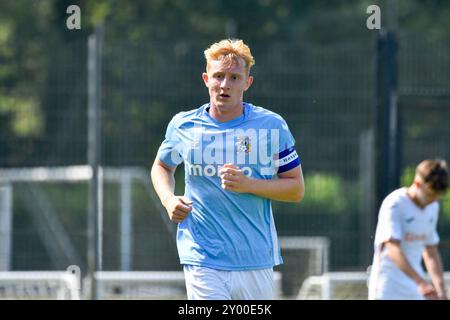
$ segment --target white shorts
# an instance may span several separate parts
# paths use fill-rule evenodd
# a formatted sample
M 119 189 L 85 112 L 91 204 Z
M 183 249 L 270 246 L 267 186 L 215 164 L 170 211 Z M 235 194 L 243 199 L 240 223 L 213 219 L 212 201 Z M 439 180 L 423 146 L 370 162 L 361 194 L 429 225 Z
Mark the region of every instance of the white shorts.
M 400 269 L 396 269 L 395 273 L 389 272 L 377 272 L 373 269 L 370 275 L 369 281 L 368 300 L 424 300 L 424 297 L 420 293 L 416 284 L 405 276 Z
M 198 266 L 188 265 L 184 265 L 184 270 L 188 300 L 272 300 L 274 288 L 273 279 L 273 268 L 255 270 L 237 271 L 227 271 Z
M 409 290 L 402 290 L 399 286 L 394 283 L 393 284 L 385 283 L 380 285 L 380 284 L 376 287 L 373 285 L 369 286 L 369 295 L 368 299 L 371 300 L 425 300 L 425 298 L 421 295 L 417 289 L 413 288 Z

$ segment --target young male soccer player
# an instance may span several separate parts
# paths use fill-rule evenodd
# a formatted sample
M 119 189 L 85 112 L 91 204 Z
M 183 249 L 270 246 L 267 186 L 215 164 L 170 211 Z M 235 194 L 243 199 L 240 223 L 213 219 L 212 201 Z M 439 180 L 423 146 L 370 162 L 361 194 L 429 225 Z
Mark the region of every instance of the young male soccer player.
M 299 202 L 304 196 L 304 184 L 300 161 L 295 149 L 295 141 L 282 117 L 266 109 L 243 102 L 243 94 L 252 84 L 253 78 L 250 74 L 250 69 L 254 63 L 249 47 L 240 40 L 224 40 L 214 44 L 204 52 L 207 64 L 202 77 L 209 92 L 209 102 L 196 109 L 175 115 L 168 126 L 165 138 L 160 147 L 151 171 L 153 185 L 171 220 L 178 223 L 177 244 L 180 261 L 184 268 L 188 299 L 273 299 L 273 267 L 282 263 L 271 206 L 271 200 Z M 174 174 L 176 167 L 184 161 L 185 175 L 185 195 L 180 197 L 174 194 Z
M 410 187 L 397 189 L 387 196 L 380 209 L 375 238 L 375 250 L 369 284 L 369 299 L 415 300 L 432 299 L 447 299 L 443 274 L 443 267 L 438 249 L 439 237 L 436 230 L 439 207 L 437 200 L 448 189 L 448 168 L 445 161 L 437 159 L 435 160 L 424 160 L 417 166 L 414 181 Z M 433 284 L 427 282 L 421 265 L 422 257 Z

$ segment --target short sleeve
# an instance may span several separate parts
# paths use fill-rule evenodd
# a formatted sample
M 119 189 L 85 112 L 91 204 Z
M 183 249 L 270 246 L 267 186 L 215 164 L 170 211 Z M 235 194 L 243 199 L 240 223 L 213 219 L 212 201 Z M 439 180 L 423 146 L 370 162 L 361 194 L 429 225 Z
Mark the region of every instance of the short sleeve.
M 280 153 L 294 146 L 295 144 L 295 140 L 292 134 L 289 129 L 288 125 L 284 119 L 281 119 L 280 126 L 278 153 Z
M 178 135 L 178 131 L 176 125 L 176 115 L 168 124 L 164 140 L 159 148 L 158 152 L 158 156 L 159 160 L 170 166 L 174 167 L 180 164 L 183 160 L 181 154 L 181 141 Z
M 435 245 L 439 243 L 440 241 L 439 234 L 438 236 L 437 227 L 438 217 L 439 207 L 437 203 L 438 208 L 436 212 L 433 217 L 433 227 L 428 236 L 426 242 L 427 245 Z
M 381 205 L 378 221 L 377 234 L 376 232 L 375 245 L 377 246 L 391 239 L 401 240 L 403 238 L 403 234 L 400 215 L 401 215 L 399 208 L 398 210 L 399 205 L 394 202 L 386 201 Z
M 275 148 L 276 152 L 274 155 L 274 161 L 277 174 L 278 173 L 282 173 L 290 170 L 302 164 L 295 148 L 295 140 L 289 129 L 287 124 L 285 120 L 281 119 L 279 131 L 279 138 L 277 147 Z

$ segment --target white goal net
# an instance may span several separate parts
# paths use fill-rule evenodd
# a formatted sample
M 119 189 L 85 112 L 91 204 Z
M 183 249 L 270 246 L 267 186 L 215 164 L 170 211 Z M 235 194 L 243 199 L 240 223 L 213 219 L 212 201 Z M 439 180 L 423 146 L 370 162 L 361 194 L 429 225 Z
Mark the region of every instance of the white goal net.
M 101 272 L 96 272 L 95 277 L 97 281 L 98 291 L 98 298 L 102 300 L 111 300 L 118 299 L 123 300 L 127 299 L 140 300 L 153 299 L 160 300 L 175 300 L 186 299 L 186 292 L 183 272 L 173 271 L 168 272 L 160 271 L 131 271 L 127 272 L 119 271 L 105 271 Z M 87 288 L 90 287 L 86 285 L 83 287 Z
M 80 284 L 79 279 L 76 275 L 61 271 L 14 271 L 10 272 L 0 272 L 0 300 L 9 299 L 19 300 L 23 299 L 30 300 L 77 300 L 81 298 L 80 291 Z
M 305 236 L 284 236 L 279 238 L 282 256 L 284 263 L 278 268 L 281 272 L 283 276 L 282 281 L 282 293 L 287 298 L 294 298 L 301 286 L 304 280 L 310 276 L 317 275 L 321 275 L 328 271 L 329 265 L 329 238 L 318 236 L 317 237 Z

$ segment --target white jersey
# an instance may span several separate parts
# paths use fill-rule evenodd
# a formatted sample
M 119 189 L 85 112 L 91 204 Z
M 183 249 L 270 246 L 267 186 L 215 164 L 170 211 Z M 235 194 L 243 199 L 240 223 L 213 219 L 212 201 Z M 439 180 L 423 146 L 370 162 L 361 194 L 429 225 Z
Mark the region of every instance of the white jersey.
M 417 206 L 407 194 L 407 188 L 401 188 L 394 191 L 386 197 L 381 206 L 378 218 L 378 223 L 375 236 L 374 249 L 374 256 L 369 283 L 369 299 L 394 299 L 399 300 L 422 299 L 415 282 L 396 266 L 396 264 L 389 258 L 386 248 L 381 245 L 391 239 L 400 240 L 401 249 L 410 264 L 419 275 L 424 276 L 424 271 L 422 267 L 422 255 L 426 245 L 435 245 L 439 243 L 439 238 L 436 228 L 438 219 L 439 205 L 436 201 L 428 205 L 423 209 Z

